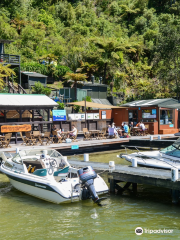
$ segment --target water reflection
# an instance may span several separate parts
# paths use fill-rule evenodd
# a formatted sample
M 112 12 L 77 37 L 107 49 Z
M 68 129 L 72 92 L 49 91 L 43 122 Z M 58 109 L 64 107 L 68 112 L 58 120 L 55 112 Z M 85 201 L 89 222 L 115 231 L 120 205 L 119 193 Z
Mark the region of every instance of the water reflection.
M 144 234 L 145 239 L 152 239 L 156 238 L 161 239 L 179 238 L 180 232 L 179 228 L 180 224 L 180 209 L 179 205 L 171 205 L 170 193 L 168 189 L 155 188 L 151 186 L 138 185 L 138 195 L 135 197 L 129 192 L 121 196 L 115 195 L 109 195 L 107 199 L 103 202 L 103 207 L 97 206 L 90 200 L 70 204 L 56 205 L 27 195 L 18 191 L 11 186 L 8 179 L 5 175 L 0 174 L 0 220 L 1 224 L 0 233 L 1 239 L 51 239 L 96 239 L 100 240 L 105 239 L 140 239 L 135 234 L 135 227 L 140 227 L 148 229 L 173 229 L 173 235 L 163 234 L 156 235 Z M 119 160 L 122 165 L 124 160 L 116 158 L 117 152 L 110 153 L 90 155 L 90 161 L 102 161 L 104 162 L 113 161 L 117 164 Z M 70 158 L 75 158 L 83 159 L 83 156 L 74 156 Z M 107 179 L 107 174 L 102 174 Z M 124 164 L 129 164 L 125 162 Z

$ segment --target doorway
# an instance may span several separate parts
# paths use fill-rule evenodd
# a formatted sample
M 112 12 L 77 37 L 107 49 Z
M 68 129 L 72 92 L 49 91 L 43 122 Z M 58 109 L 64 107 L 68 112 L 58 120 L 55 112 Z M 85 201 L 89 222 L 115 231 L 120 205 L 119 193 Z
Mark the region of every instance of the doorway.
M 132 121 L 134 123 L 134 127 L 138 122 L 138 111 L 136 110 L 129 110 L 128 114 L 129 112 L 129 125 Z

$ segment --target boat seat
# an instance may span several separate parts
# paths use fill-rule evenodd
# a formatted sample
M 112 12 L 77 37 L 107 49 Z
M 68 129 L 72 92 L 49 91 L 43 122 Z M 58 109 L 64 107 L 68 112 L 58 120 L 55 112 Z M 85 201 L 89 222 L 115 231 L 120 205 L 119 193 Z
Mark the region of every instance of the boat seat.
M 62 173 L 63 176 L 67 174 L 69 170 L 69 166 L 66 167 L 62 169 L 58 169 L 60 170 L 54 172 L 54 176 L 59 176 L 61 175 Z M 59 175 L 59 174 L 60 174 L 60 175 Z
M 39 169 L 35 170 L 32 174 L 39 176 L 42 176 L 40 177 L 45 176 L 47 175 L 47 169 Z

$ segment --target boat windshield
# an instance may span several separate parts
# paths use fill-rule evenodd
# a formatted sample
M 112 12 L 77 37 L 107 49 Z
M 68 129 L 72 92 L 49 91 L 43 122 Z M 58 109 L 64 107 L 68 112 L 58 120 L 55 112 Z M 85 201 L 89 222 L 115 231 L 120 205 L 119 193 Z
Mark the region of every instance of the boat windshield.
M 180 159 L 180 138 L 171 145 L 166 148 L 165 148 L 159 152 L 170 156 L 179 157 Z
M 45 150 L 47 149 L 33 149 L 31 150 L 27 150 L 19 151 L 19 153 L 18 153 L 13 157 L 12 161 L 13 161 L 19 164 L 22 164 L 23 160 L 25 160 L 30 159 L 35 161 L 40 158 L 41 155 L 45 153 L 46 150 L 46 154 L 49 158 L 50 157 L 58 158 L 62 156 L 60 153 L 55 150 L 51 149 Z
M 23 164 L 23 162 L 20 154 L 18 152 L 12 159 L 12 161 L 19 164 Z

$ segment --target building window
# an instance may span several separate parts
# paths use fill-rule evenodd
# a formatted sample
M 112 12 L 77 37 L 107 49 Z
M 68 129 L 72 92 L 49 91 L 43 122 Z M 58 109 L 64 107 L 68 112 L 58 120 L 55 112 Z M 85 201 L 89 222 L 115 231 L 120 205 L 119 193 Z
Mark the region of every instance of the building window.
M 173 110 L 160 110 L 160 123 L 161 125 L 166 124 L 166 125 L 169 124 L 173 124 Z
M 157 115 L 155 114 L 157 114 L 156 109 L 145 109 L 143 110 L 142 111 L 142 118 L 144 122 L 154 122 L 155 118 L 156 120 Z

